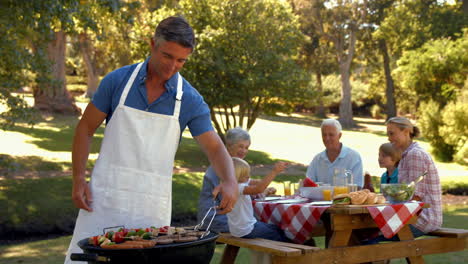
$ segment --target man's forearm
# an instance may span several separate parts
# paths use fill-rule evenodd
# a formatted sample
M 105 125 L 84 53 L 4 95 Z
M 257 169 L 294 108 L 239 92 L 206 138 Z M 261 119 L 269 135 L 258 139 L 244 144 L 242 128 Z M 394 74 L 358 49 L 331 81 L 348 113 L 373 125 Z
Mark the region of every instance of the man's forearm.
M 73 139 L 72 156 L 73 180 L 75 181 L 84 179 L 86 172 L 86 166 L 90 150 L 91 140 L 92 142 L 92 137 L 88 136 L 87 129 L 84 125 L 80 124 L 76 129 L 75 134 L 74 141 Z
M 236 180 L 233 166 L 232 159 L 226 150 L 225 150 L 223 146 L 222 148 L 218 148 L 215 152 L 208 155 L 208 158 L 216 173 L 219 177 L 221 181 L 226 182 L 231 182 L 236 183 Z

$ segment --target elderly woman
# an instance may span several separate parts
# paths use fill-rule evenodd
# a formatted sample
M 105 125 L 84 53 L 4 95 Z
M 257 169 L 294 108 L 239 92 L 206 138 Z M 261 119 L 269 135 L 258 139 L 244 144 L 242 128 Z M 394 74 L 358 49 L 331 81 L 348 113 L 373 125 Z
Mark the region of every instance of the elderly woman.
M 221 183 L 213 168 L 210 166 L 207 170 L 204 176 L 203 181 L 202 189 L 200 194 L 197 217 L 199 222 L 202 220 L 209 208 L 213 206 L 213 189 Z M 249 133 L 241 128 L 237 127 L 227 131 L 226 136 L 226 147 L 230 155 L 233 157 L 244 159 L 248 152 L 248 149 L 251 143 Z M 210 229 L 217 232 L 229 232 L 227 216 L 223 215 L 217 214 L 212 223 Z M 222 198 L 219 193 L 215 200 L 218 206 Z M 207 220 L 211 219 L 212 215 L 207 216 Z M 205 228 L 207 224 L 205 219 Z
M 213 199 L 213 189 L 220 184 L 220 180 L 211 166 L 207 170 L 204 176 L 202 188 L 200 195 L 198 209 L 197 219 L 199 223 L 206 214 L 210 207 L 214 206 Z M 248 132 L 240 127 L 236 127 L 227 131 L 226 136 L 226 147 L 230 156 L 244 159 L 248 152 L 249 147 L 251 143 L 250 136 Z M 229 232 L 227 215 L 223 215 L 217 214 L 213 220 L 210 229 L 216 232 Z M 262 194 L 254 197 L 260 197 L 271 194 L 274 194 L 277 190 L 273 187 L 268 187 Z M 277 162 L 273 170 L 282 171 L 289 165 L 283 162 Z M 212 214 L 210 213 L 202 227 L 206 227 L 211 219 Z M 249 181 L 249 185 L 254 185 L 256 184 L 261 180 L 251 179 Z M 219 193 L 215 200 L 217 206 L 222 199 L 221 195 Z
M 416 185 L 413 199 L 428 203 L 431 207 L 423 210 L 415 224 L 410 226 L 415 237 L 419 236 L 437 229 L 441 226 L 442 222 L 441 193 L 441 189 L 439 177 L 437 169 L 431 157 L 417 142 L 412 140 L 420 134 L 419 129 L 406 118 L 402 117 L 393 117 L 387 121 L 387 135 L 390 142 L 403 153 L 398 168 L 398 182 L 409 183 L 415 180 L 427 170 L 427 174 L 423 180 Z

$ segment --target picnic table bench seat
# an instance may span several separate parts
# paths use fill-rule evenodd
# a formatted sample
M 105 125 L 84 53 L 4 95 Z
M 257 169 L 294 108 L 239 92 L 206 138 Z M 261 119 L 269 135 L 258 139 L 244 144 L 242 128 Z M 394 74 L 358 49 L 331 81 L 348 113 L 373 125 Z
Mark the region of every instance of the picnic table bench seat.
M 449 228 L 441 228 L 439 229 L 428 233 L 428 235 L 433 236 L 445 237 L 460 238 L 464 238 L 468 237 L 468 230 L 463 229 Z
M 348 246 L 322 249 L 317 247 L 268 240 L 259 238 L 253 239 L 245 239 L 235 237 L 228 233 L 221 233 L 216 242 L 227 244 L 220 263 L 227 264 L 234 263 L 239 248 L 245 248 L 271 255 L 271 262 L 275 264 L 284 263 L 298 264 L 315 263 L 359 263 L 389 259 L 400 258 L 405 258 L 417 256 L 463 251 L 468 249 L 468 230 L 451 228 L 441 228 L 428 234 L 429 237 L 413 240 L 404 240 L 400 242 L 369 245 Z M 411 263 L 420 263 L 421 259 L 418 261 L 411 261 Z
M 281 242 L 265 239 L 260 238 L 250 239 L 235 237 L 228 233 L 220 233 L 220 235 L 216 242 L 226 244 L 226 247 L 224 251 L 222 256 L 221 263 L 225 264 L 230 263 L 234 263 L 236 257 L 238 252 L 239 248 L 246 248 L 255 251 L 269 254 L 273 256 L 284 257 L 298 257 L 303 255 L 314 251 L 321 250 L 321 248 L 285 242 Z

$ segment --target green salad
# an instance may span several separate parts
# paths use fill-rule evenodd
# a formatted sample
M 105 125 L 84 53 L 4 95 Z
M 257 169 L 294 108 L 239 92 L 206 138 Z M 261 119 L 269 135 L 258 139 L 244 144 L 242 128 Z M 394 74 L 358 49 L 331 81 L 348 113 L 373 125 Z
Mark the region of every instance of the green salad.
M 415 187 L 413 186 L 409 186 L 406 184 L 381 184 L 381 191 L 388 202 L 393 203 L 398 203 L 407 201 L 411 199 L 414 193 Z

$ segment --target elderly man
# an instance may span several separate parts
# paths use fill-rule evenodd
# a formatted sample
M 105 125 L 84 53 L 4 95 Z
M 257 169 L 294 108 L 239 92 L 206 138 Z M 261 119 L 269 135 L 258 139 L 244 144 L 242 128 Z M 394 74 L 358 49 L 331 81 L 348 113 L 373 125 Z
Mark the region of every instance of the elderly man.
M 353 183 L 360 187 L 363 187 L 363 170 L 362 161 L 359 153 L 344 145 L 340 142 L 342 127 L 338 120 L 332 119 L 324 119 L 321 126 L 322 139 L 326 149 L 322 152 L 316 155 L 307 169 L 306 176 L 316 182 L 321 182 L 331 184 L 333 184 L 333 177 L 335 169 L 343 169 L 350 170 L 353 175 Z

